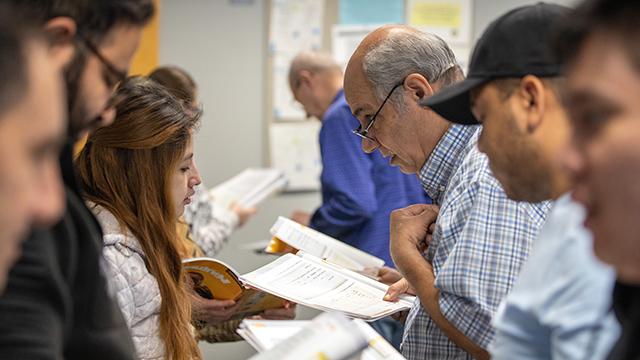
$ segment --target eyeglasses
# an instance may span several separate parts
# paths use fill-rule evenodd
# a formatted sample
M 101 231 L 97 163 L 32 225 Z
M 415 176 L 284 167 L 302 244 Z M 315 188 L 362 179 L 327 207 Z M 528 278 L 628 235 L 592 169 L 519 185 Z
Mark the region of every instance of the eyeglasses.
M 99 51 L 97 47 L 92 41 L 85 37 L 79 34 L 78 37 L 91 53 L 100 61 L 110 74 L 109 78 L 105 80 L 109 83 L 107 85 L 114 89 L 117 85 L 125 80 L 128 76 L 127 72 L 120 70 L 115 66 Z
M 362 124 L 356 129 L 352 130 L 352 134 L 353 133 L 363 139 L 366 139 L 370 141 L 377 142 L 373 137 L 367 136 L 370 130 L 382 109 L 395 90 L 405 82 L 403 81 L 396 84 L 385 98 L 382 103 L 369 122 L 366 127 L 367 128 L 362 129 Z

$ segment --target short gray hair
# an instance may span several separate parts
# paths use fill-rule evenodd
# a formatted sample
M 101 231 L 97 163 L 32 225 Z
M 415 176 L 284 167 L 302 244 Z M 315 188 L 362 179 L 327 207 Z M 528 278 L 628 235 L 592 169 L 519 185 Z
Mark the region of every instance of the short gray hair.
M 340 66 L 329 54 L 316 51 L 304 51 L 295 56 L 291 63 L 288 76 L 289 80 L 289 85 L 293 88 L 298 81 L 298 78 L 301 71 L 306 70 L 315 73 L 328 70 L 336 71 L 341 73 L 342 69 Z
M 443 86 L 449 85 L 464 76 L 456 60 L 454 54 L 445 41 L 436 35 L 411 29 L 400 33 L 390 34 L 376 45 L 364 56 L 362 64 L 363 70 L 377 97 L 381 100 L 385 98 L 391 90 L 410 74 L 415 73 L 421 74 L 432 84 L 440 81 Z M 398 110 L 402 109 L 403 100 L 402 92 L 398 91 L 390 99 Z

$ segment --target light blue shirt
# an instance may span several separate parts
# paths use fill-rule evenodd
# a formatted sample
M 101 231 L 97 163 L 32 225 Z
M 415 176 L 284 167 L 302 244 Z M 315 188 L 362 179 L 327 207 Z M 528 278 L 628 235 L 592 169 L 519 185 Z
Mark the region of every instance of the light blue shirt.
M 485 348 L 490 344 L 494 334 L 491 321 L 499 305 L 514 284 L 543 223 L 549 207 L 548 203 L 532 204 L 510 200 L 489 169 L 487 156 L 477 150 L 479 127 L 454 125 L 444 135 L 419 173 L 419 177 L 426 192 L 440 207 L 433 238 L 425 257 L 432 264 L 435 277 L 435 287 L 440 291 L 439 300 L 440 310 L 447 320 L 474 342 Z M 453 343 L 435 324 L 417 299 L 408 315 L 402 347 L 402 353 L 408 360 L 437 359 L 471 359 L 470 355 Z
M 549 216 L 513 289 L 501 306 L 494 320 L 497 335 L 489 348 L 493 359 L 605 359 L 619 334 L 619 327 L 611 308 L 612 291 L 615 281 L 615 274 L 613 270 L 596 259 L 593 253 L 591 234 L 583 227 L 584 209 L 566 195 L 557 201 Z

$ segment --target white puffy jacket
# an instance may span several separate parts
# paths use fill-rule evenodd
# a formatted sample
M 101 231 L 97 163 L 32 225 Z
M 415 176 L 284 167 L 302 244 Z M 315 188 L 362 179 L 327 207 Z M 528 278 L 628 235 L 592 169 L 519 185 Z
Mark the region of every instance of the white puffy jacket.
M 103 242 L 103 252 L 106 263 L 106 269 L 110 290 L 116 297 L 120 308 L 131 332 L 138 357 L 142 360 L 151 359 L 164 359 L 165 348 L 159 332 L 159 318 L 161 302 L 160 291 L 156 279 L 147 269 L 144 261 L 145 255 L 138 241 L 127 229 L 120 226 L 117 220 L 109 211 L 98 205 L 89 202 L 88 206 L 94 213 L 101 225 L 104 233 Z

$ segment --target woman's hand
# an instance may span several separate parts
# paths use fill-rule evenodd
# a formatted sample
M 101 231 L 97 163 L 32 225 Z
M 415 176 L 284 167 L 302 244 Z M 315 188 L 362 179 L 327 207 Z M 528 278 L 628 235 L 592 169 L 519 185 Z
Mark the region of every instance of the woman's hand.
M 203 321 L 207 323 L 214 323 L 226 321 L 236 312 L 236 303 L 232 300 L 224 300 L 206 299 L 194 293 L 190 293 L 189 296 L 191 300 L 192 310 L 192 318 L 195 320 Z
M 243 226 L 251 217 L 257 213 L 257 208 L 253 207 L 243 207 L 235 202 L 230 205 L 230 210 L 235 213 L 238 217 L 239 221 L 239 226 Z

